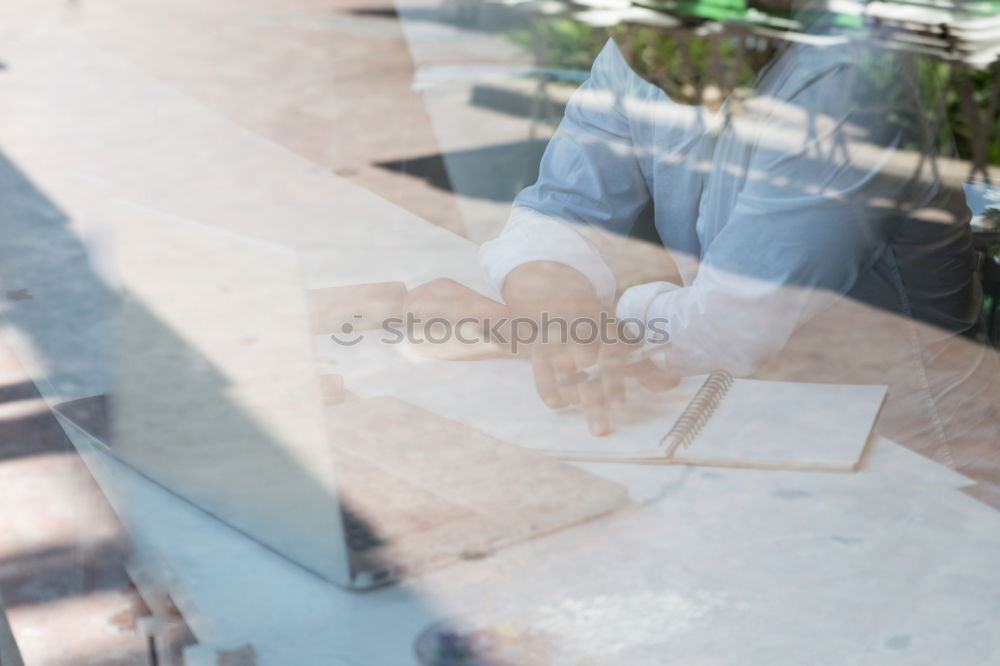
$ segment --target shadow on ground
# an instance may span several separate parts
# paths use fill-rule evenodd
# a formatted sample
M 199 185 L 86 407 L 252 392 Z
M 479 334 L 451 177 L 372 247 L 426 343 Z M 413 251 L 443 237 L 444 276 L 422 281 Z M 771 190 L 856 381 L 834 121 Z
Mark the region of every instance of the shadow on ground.
M 375 163 L 380 168 L 421 178 L 433 187 L 467 197 L 509 203 L 525 187 L 537 181 L 539 164 L 548 140 L 536 140 L 510 143 L 399 160 Z

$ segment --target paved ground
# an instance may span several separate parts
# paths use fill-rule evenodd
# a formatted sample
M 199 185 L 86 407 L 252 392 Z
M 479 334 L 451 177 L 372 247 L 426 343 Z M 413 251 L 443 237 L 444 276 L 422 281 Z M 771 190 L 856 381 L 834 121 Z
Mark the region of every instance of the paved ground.
M 393 13 L 393 0 L 269 0 L 200 2 L 196 0 L 153 1 L 85 0 L 63 19 L 79 23 L 82 31 L 104 49 L 243 126 L 457 233 L 486 237 L 494 234 L 505 217 L 506 206 L 469 197 L 458 199 L 416 173 L 432 155 L 484 147 L 484 136 L 491 146 L 525 141 L 528 132 L 526 120 L 469 106 L 470 81 L 446 82 L 419 93 L 413 85 L 417 70 L 446 66 L 516 65 L 529 62 L 526 52 L 490 32 L 461 29 L 437 19 L 434 0 L 403 8 L 404 22 Z
M 0 592 L 26 665 L 76 666 L 86 664 L 129 665 L 147 664 L 145 643 L 135 632 L 134 619 L 137 599 L 122 568 L 127 545 L 116 518 L 60 428 L 8 347 L 0 344 L 0 506 L 3 528 L 0 532 Z

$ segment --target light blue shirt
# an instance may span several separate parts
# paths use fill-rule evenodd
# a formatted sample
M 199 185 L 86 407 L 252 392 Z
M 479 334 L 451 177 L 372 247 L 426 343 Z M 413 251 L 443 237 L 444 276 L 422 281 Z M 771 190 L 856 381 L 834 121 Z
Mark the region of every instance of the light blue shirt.
M 729 99 L 718 113 L 677 103 L 630 68 L 614 42 L 610 40 L 594 62 L 590 77 L 575 94 L 544 155 L 538 181 L 519 195 L 502 236 L 483 245 L 480 258 L 488 277 L 498 289 L 512 268 L 532 260 L 558 261 L 586 274 L 605 303 L 616 303 L 617 317 L 668 320 L 671 340 L 665 359 L 676 371 L 698 373 L 722 366 L 746 375 L 780 352 L 795 330 L 842 295 L 943 328 L 947 336 L 970 330 L 977 321 L 980 295 L 974 273 L 967 210 L 961 197 L 940 186 L 933 151 L 922 143 L 920 95 L 902 67 L 872 61 L 862 65 L 863 54 L 851 46 L 793 46 L 758 77 L 753 94 L 741 101 Z M 607 261 L 649 200 L 654 204 L 656 229 L 680 269 L 683 285 L 660 282 L 633 287 L 620 294 Z M 875 83 L 888 77 L 903 81 L 901 99 L 890 109 Z

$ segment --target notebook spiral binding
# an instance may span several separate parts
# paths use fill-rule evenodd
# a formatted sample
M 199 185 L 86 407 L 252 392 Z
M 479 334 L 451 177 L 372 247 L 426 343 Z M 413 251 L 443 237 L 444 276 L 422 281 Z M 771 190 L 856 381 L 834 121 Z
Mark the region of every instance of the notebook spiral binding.
M 693 440 L 704 426 L 713 413 L 732 384 L 735 378 L 729 373 L 722 370 L 712 372 L 668 433 L 660 441 L 660 446 L 665 447 L 665 457 L 671 457 L 680 446 L 687 447 Z

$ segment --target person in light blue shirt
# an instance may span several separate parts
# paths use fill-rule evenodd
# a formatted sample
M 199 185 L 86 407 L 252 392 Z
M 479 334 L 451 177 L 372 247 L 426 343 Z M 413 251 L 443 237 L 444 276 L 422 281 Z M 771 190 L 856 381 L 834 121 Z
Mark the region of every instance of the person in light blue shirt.
M 996 424 L 995 414 L 971 409 L 963 387 L 982 393 L 996 358 L 974 339 L 981 337 L 980 294 L 965 203 L 959 188 L 946 186 L 940 170 L 959 164 L 943 158 L 911 60 L 881 57 L 854 42 L 817 35 L 809 44 L 792 44 L 758 74 L 751 94 L 727 99 L 718 111 L 680 104 L 635 72 L 612 39 L 594 61 L 590 77 L 574 95 L 543 157 L 537 182 L 520 193 L 502 235 L 481 247 L 480 260 L 488 277 L 515 313 L 534 317 L 544 310 L 579 316 L 607 309 L 623 321 L 667 321 L 670 343 L 653 361 L 659 370 L 684 375 L 725 368 L 741 376 L 790 376 L 786 356 L 798 349 L 796 379 L 889 383 L 888 432 L 947 459 L 947 441 Z M 582 401 L 593 433 L 611 430 L 610 404 L 622 398 L 621 356 L 589 344 L 539 348 L 534 367 L 541 398 L 554 407 Z M 611 267 L 633 223 L 649 202 L 654 208 L 656 231 L 677 267 L 678 279 L 621 286 Z M 565 380 L 592 363 L 607 365 L 603 380 L 569 388 Z

